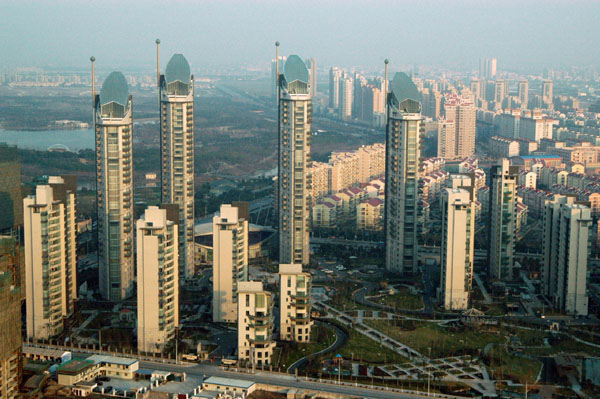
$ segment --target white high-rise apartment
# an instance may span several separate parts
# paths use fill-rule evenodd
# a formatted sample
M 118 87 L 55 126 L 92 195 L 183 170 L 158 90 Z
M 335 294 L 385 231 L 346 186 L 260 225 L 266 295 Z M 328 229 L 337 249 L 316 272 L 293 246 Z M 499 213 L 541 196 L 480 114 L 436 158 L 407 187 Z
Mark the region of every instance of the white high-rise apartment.
M 437 156 L 441 158 L 448 159 L 455 159 L 456 139 L 456 126 L 454 120 L 438 120 L 438 139 Z
M 221 205 L 220 214 L 213 217 L 213 321 L 235 323 L 237 319 L 237 296 L 240 282 L 248 281 L 248 221 L 239 216 L 239 209 L 230 205 Z
M 519 80 L 518 91 L 518 95 L 519 101 L 521 105 L 521 109 L 526 109 L 528 108 L 529 94 L 529 82 L 526 80 L 521 80 L 520 82 Z
M 261 366 L 271 364 L 271 358 L 276 344 L 273 338 L 273 326 L 274 322 L 273 313 L 273 301 L 271 293 L 263 290 L 262 282 L 249 281 L 239 283 L 238 292 L 238 358 L 241 363 Z
M 76 203 L 76 184 L 73 178 L 50 177 L 47 185 L 38 185 L 34 196 L 29 196 L 23 200 L 24 214 L 25 269 L 26 285 L 27 337 L 37 339 L 47 339 L 62 333 L 65 319 L 73 312 L 73 303 L 76 299 Z
M 329 107 L 334 110 L 338 108 L 340 103 L 340 81 L 342 77 L 342 72 L 339 68 L 335 67 L 331 67 L 329 74 Z
M 444 152 L 447 159 L 458 158 L 465 158 L 473 155 L 475 151 L 476 112 L 472 98 L 471 97 L 445 96 L 444 108 L 445 120 L 454 122 L 454 138 L 450 140 L 446 139 L 447 148 Z M 454 143 L 454 147 L 450 146 Z M 445 135 L 448 135 L 448 130 Z
M 545 80 L 542 82 L 541 97 L 542 103 L 542 107 L 545 108 L 552 110 L 553 108 L 553 81 L 551 80 Z
M 542 289 L 544 294 L 551 298 L 555 308 L 572 315 L 588 315 L 587 278 L 587 265 L 589 232 L 592 222 L 590 209 L 586 206 L 574 203 L 574 197 L 555 195 L 553 200 L 546 202 L 543 218 L 544 233 L 543 246 Z
M 306 64 L 308 69 L 309 69 L 310 79 L 310 90 L 311 98 L 312 98 L 316 97 L 317 89 L 317 63 L 316 58 L 311 58 L 306 60 Z
M 133 164 L 132 159 L 133 135 L 133 115 L 132 100 L 125 77 L 119 72 L 112 72 L 103 83 L 100 94 L 95 97 L 95 126 L 97 193 L 99 273 L 100 294 L 107 300 L 120 301 L 133 294 L 134 260 L 133 241 L 134 235 L 133 220 Z
M 163 351 L 167 343 L 175 338 L 176 329 L 179 325 L 179 288 L 178 235 L 177 220 L 168 220 L 166 209 L 150 206 L 136 223 L 137 245 L 137 289 L 138 323 L 137 327 L 138 339 L 138 351 L 143 352 L 159 353 Z
M 340 95 L 339 114 L 342 119 L 350 119 L 352 116 L 352 110 L 354 98 L 354 80 L 349 74 L 345 74 L 340 80 Z
M 286 341 L 292 341 L 305 343 L 310 341 L 312 324 L 310 307 L 311 281 L 311 277 L 310 273 L 302 272 L 302 264 L 279 264 L 280 304 L 279 303 L 280 312 L 280 339 Z
M 475 219 L 475 203 L 472 199 L 470 192 L 463 188 L 453 189 L 449 188 L 443 190 L 441 200 L 442 208 L 442 240 L 440 249 L 441 279 L 440 298 L 446 310 L 466 310 L 469 305 L 470 293 L 472 289 Z
M 386 268 L 390 271 L 402 273 L 416 273 L 418 264 L 418 245 L 417 236 L 419 211 L 418 206 L 419 195 L 420 137 L 424 129 L 423 119 L 421 111 L 420 95 L 417 88 L 409 77 L 404 73 L 396 73 L 391 85 L 391 91 L 388 98 L 388 114 L 386 138 L 385 222 L 386 248 Z
M 501 159 L 500 164 L 491 167 L 491 184 L 489 192 L 489 223 L 490 227 L 488 253 L 489 277 L 510 282 L 515 278 L 513 273 L 514 265 L 514 257 L 516 238 L 516 202 L 519 166 L 510 166 L 508 159 Z
M 194 79 L 190 72 L 190 67 L 184 56 L 180 54 L 174 54 L 168 63 L 164 75 L 160 76 L 161 160 L 162 203 L 178 204 L 180 216 L 178 224 L 179 232 L 179 270 L 181 278 L 189 278 L 195 273 L 194 250 L 194 103 Z
M 310 256 L 309 236 L 311 191 L 311 178 L 309 170 L 310 156 L 312 105 L 310 94 L 309 74 L 305 64 L 297 55 L 290 55 L 287 60 L 279 80 L 279 137 L 278 182 L 279 254 L 280 263 L 293 263 L 308 264 Z

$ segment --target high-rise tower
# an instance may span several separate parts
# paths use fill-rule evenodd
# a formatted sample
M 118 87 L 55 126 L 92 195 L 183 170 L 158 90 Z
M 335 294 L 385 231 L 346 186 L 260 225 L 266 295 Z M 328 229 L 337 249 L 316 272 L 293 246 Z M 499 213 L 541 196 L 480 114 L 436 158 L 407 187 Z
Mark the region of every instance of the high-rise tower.
M 137 327 L 138 339 L 138 351 L 143 352 L 162 352 L 166 344 L 174 338 L 179 324 L 179 291 L 178 260 L 177 256 L 178 248 L 178 235 L 176 221 L 168 220 L 168 210 L 152 206 L 147 208 L 143 216 L 136 222 L 137 236 L 137 285 L 138 321 Z
M 529 92 L 529 82 L 526 80 L 520 80 L 518 86 L 518 96 L 520 103 L 520 108 L 522 109 L 526 109 L 528 108 L 529 96 L 528 98 Z
M 404 273 L 413 273 L 417 271 L 418 261 L 418 245 L 417 238 L 419 189 L 418 185 L 420 160 L 420 137 L 424 130 L 423 119 L 421 112 L 421 97 L 417 88 L 409 77 L 404 73 L 397 73 L 393 79 L 387 101 L 388 115 L 386 133 L 385 233 L 386 237 L 386 268 L 390 271 Z
M 107 300 L 120 301 L 132 294 L 134 271 L 133 236 L 133 179 L 132 150 L 133 116 L 132 97 L 129 93 L 126 79 L 121 72 L 112 72 L 103 83 L 100 94 L 95 96 L 94 100 L 96 156 L 99 267 L 100 294 Z
M 73 303 L 76 298 L 76 277 L 75 273 L 76 263 L 76 225 L 75 204 L 76 182 L 74 187 L 59 177 L 50 177 L 47 185 L 38 185 L 34 196 L 29 196 L 23 200 L 24 214 L 24 223 L 27 329 L 27 337 L 38 339 L 47 339 L 63 332 L 64 321 L 73 311 Z M 74 183 L 75 179 L 67 179 Z
M 291 55 L 286 61 L 283 73 L 279 78 L 279 148 L 278 181 L 279 253 L 280 263 L 293 264 L 291 263 L 308 264 L 310 255 L 309 240 L 310 206 L 311 200 L 311 177 L 309 173 L 311 132 L 310 132 L 312 108 L 309 80 L 309 72 L 301 58 L 296 55 Z
M 191 277 L 195 273 L 194 250 L 194 104 L 194 79 L 190 72 L 190 67 L 184 56 L 180 54 L 174 54 L 168 63 L 164 75 L 160 75 L 160 121 L 161 171 L 162 203 L 168 203 L 177 204 L 179 208 L 179 272 L 181 278 Z
M 488 251 L 489 277 L 507 281 L 511 281 L 514 277 L 514 257 L 516 238 L 516 205 L 518 170 L 518 166 L 510 166 L 508 159 L 501 159 L 499 165 L 492 166 L 490 173 L 491 184 L 489 192 L 489 242 Z
M 306 64 L 308 69 L 309 69 L 310 75 L 310 90 L 311 98 L 314 98 L 316 96 L 317 88 L 317 63 L 316 58 L 311 58 L 306 60 Z

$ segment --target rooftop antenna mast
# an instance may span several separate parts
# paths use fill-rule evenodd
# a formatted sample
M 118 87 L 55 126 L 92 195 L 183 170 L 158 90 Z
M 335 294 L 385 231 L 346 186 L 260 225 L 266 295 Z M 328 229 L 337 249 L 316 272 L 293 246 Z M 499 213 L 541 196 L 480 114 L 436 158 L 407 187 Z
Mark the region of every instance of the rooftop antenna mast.
M 160 88 L 160 39 L 157 38 L 155 42 L 156 43 L 157 59 L 157 87 Z
M 276 56 L 275 60 L 276 64 L 276 91 L 277 105 L 279 102 L 279 45 L 280 45 L 279 41 L 275 41 L 276 51 Z
M 384 81 L 384 109 L 384 114 L 387 119 L 387 112 L 388 114 L 387 107 L 387 102 L 388 82 L 388 68 L 389 60 L 386 58 L 384 61 L 385 66 Z
M 95 57 L 91 55 L 90 59 L 91 63 L 91 70 L 92 90 L 92 95 L 93 115 L 93 123 L 95 123 Z

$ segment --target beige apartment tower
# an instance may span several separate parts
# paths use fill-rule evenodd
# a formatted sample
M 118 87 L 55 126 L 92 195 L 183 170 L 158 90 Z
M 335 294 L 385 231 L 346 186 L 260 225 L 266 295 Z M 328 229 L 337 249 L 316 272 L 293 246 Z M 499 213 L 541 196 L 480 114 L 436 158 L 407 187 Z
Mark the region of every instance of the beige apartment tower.
M 121 72 L 112 72 L 103 83 L 101 93 L 94 98 L 97 192 L 98 236 L 99 277 L 100 293 L 105 300 L 120 301 L 133 294 L 134 263 L 133 241 L 134 237 L 133 176 L 133 158 L 132 154 L 133 140 L 133 108 L 132 97 L 129 93 L 126 79 Z
M 423 118 L 421 114 L 420 95 L 417 88 L 409 77 L 404 73 L 396 73 L 391 85 L 391 91 L 387 97 L 388 113 L 386 136 L 386 168 L 385 191 L 385 227 L 386 267 L 388 271 L 406 274 L 416 273 L 418 269 L 418 223 L 419 211 L 418 207 L 419 193 L 420 137 L 424 130 Z
M 280 264 L 279 269 L 280 301 L 279 305 L 280 311 L 280 316 L 279 335 L 281 340 L 286 341 L 292 341 L 306 343 L 310 341 L 313 322 L 311 319 L 310 303 L 311 285 L 311 277 L 310 273 L 302 272 L 302 264 Z
M 168 210 L 150 206 L 146 210 L 143 216 L 136 222 L 137 262 L 138 348 L 139 352 L 154 353 L 161 353 L 168 342 L 174 339 L 179 322 L 178 230 L 176 221 L 167 218 Z
M 274 324 L 273 311 L 273 301 L 272 294 L 264 290 L 261 282 L 248 281 L 239 283 L 237 304 L 238 308 L 238 360 L 242 363 L 258 366 L 268 365 L 272 363 L 271 358 L 276 344 L 273 338 L 273 328 Z
M 47 339 L 63 333 L 64 319 L 73 313 L 74 302 L 76 298 L 76 211 L 75 206 L 76 184 L 73 178 L 50 177 L 47 185 L 37 185 L 35 195 L 23 199 L 24 215 L 24 225 L 27 331 L 27 337 L 34 339 Z
M 164 75 L 160 75 L 160 118 L 161 134 L 160 138 L 161 158 L 161 173 L 162 203 L 178 204 L 179 209 L 179 270 L 181 278 L 189 278 L 195 273 L 194 248 L 194 101 L 194 79 L 190 72 L 190 67 L 183 54 L 174 54 L 168 63 Z
M 221 205 L 220 214 L 213 217 L 213 322 L 235 323 L 237 319 L 237 301 L 240 282 L 248 281 L 248 220 L 242 218 L 238 208 L 230 205 Z
M 440 250 L 441 276 L 440 298 L 445 310 L 465 310 L 469 307 L 470 293 L 472 289 L 473 258 L 474 252 L 475 210 L 475 203 L 472 198 L 472 187 L 469 191 L 463 188 L 448 188 L 443 190 L 441 199 L 442 223 L 442 238 Z
M 279 121 L 278 198 L 279 240 L 279 255 L 280 263 L 297 263 L 305 265 L 309 263 L 310 254 L 309 235 L 311 195 L 310 156 L 312 106 L 309 81 L 309 73 L 303 61 L 296 55 L 291 55 L 286 60 L 283 73 L 279 77 Z

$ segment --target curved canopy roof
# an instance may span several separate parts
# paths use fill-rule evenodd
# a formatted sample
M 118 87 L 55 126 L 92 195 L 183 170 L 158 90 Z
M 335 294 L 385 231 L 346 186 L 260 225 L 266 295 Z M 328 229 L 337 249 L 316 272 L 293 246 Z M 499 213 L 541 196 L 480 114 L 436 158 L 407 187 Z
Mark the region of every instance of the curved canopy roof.
M 284 74 L 285 80 L 289 83 L 296 81 L 300 81 L 307 84 L 309 83 L 309 72 L 305 64 L 298 55 L 290 55 L 287 59 L 284 66 Z
M 189 64 L 186 59 L 182 54 L 174 54 L 171 58 L 166 67 L 165 75 L 165 79 L 167 83 L 178 81 L 187 84 L 190 82 L 191 76 L 190 68 Z
M 398 104 L 407 99 L 410 99 L 419 102 L 421 102 L 422 97 L 416 86 L 412 80 L 409 76 L 402 72 L 396 73 L 392 82 L 391 83 L 391 91 L 396 98 Z
M 114 102 L 126 107 L 129 96 L 128 85 L 123 73 L 115 71 L 110 73 L 103 83 L 100 94 L 100 102 L 102 105 Z

